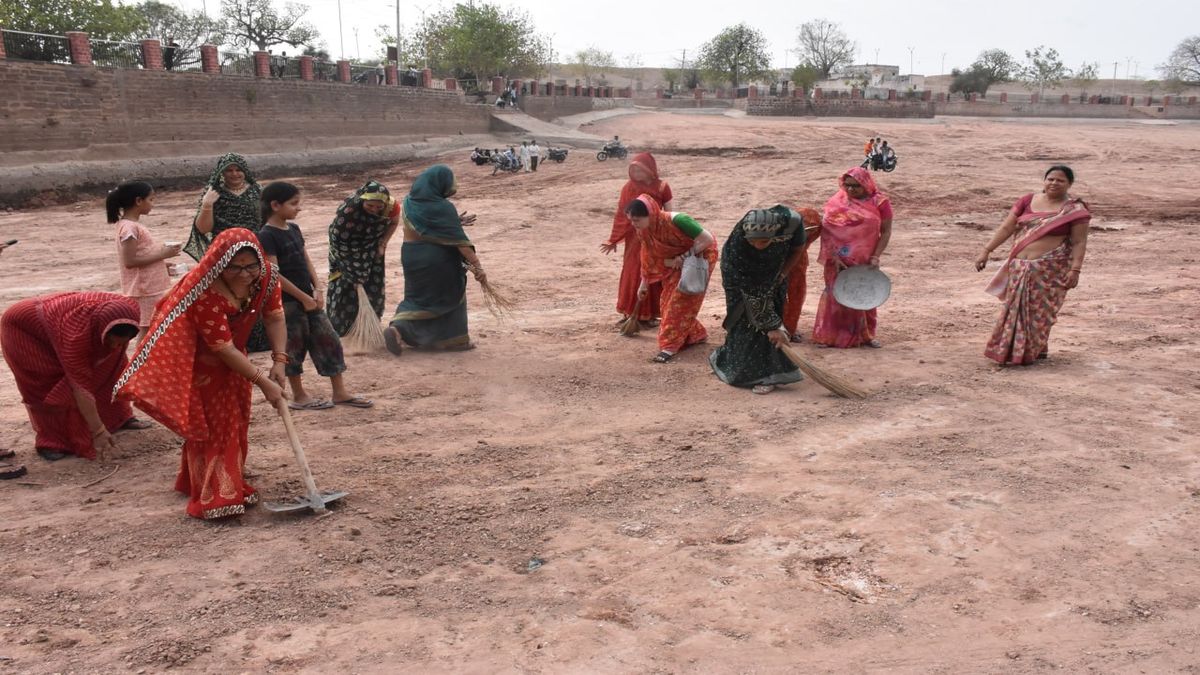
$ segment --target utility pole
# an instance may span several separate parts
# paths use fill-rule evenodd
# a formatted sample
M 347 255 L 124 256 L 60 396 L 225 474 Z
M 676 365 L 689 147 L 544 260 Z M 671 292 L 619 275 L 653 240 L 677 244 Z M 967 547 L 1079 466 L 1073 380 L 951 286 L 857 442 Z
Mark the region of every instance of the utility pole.
M 913 56 L 915 47 L 909 45 L 908 49 L 910 53 L 910 66 L 909 75 L 913 75 Z
M 880 51 L 877 47 L 875 50 L 875 56 L 874 63 L 877 64 L 879 63 L 879 51 Z
M 402 36 L 401 33 L 401 23 L 400 0 L 395 0 L 396 8 L 396 65 L 398 70 L 400 66 L 400 53 Z
M 355 38 L 356 56 L 356 60 L 361 61 L 361 51 L 359 45 L 359 38 L 358 40 L 359 33 L 359 29 L 356 25 L 352 30 L 354 34 Z
M 946 53 L 942 53 L 941 58 L 941 62 L 940 75 L 945 75 L 945 63 Z
M 1114 61 L 1113 65 L 1114 65 L 1112 84 L 1112 89 L 1110 93 L 1115 95 L 1116 83 L 1119 61 Z
M 341 0 L 338 0 L 337 4 L 338 10 L 339 31 L 340 53 L 340 57 L 343 61 L 345 57 L 344 32 L 342 20 Z

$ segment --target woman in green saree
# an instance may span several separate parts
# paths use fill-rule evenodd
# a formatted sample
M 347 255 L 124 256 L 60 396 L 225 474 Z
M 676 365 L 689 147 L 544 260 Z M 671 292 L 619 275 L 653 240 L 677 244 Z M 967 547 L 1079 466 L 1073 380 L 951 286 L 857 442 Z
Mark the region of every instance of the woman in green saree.
M 398 356 L 402 350 L 402 342 L 416 348 L 457 351 L 474 348 L 468 334 L 466 296 L 466 270 L 470 269 L 478 282 L 484 282 L 486 277 L 474 247 L 462 227 L 474 224 L 475 216 L 458 212 L 448 198 L 456 193 L 456 185 L 452 169 L 440 163 L 424 171 L 414 182 L 403 204 L 403 241 L 401 255 L 405 284 L 404 297 L 385 333 L 388 350 Z
M 726 293 L 727 315 L 724 324 L 727 332 L 725 343 L 710 355 L 710 365 L 720 380 L 734 386 L 751 388 L 754 393 L 767 394 L 778 385 L 796 382 L 803 379 L 798 370 L 778 348 L 788 344 L 790 338 L 783 324 L 787 273 L 803 254 L 806 235 L 801 216 L 789 208 L 779 205 L 768 209 L 751 210 L 739 221 L 725 243 L 720 258 L 723 285 Z

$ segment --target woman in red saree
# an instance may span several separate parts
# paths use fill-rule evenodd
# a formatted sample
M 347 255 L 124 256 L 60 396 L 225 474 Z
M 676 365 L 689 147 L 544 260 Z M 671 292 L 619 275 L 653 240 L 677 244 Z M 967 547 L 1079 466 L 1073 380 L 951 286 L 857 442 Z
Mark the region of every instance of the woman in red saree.
M 176 490 L 188 496 L 187 514 L 197 518 L 210 519 L 242 514 L 247 506 L 258 502 L 258 494 L 244 481 L 243 472 L 248 446 L 247 435 L 251 409 L 251 384 L 257 384 L 268 401 L 278 405 L 283 396 L 286 333 L 278 272 L 266 259 L 254 234 L 240 227 L 219 233 L 198 263 L 159 303 L 149 331 L 115 388 L 119 400 L 130 401 L 185 439 Z M 258 317 L 263 318 L 274 362 L 268 377 L 246 358 L 246 345 Z
M 0 345 L 27 410 L 35 435 L 35 449 L 44 459 L 55 460 L 71 455 L 91 459 L 116 446 L 112 433 L 122 428 L 143 428 L 147 425 L 135 418 L 128 402 L 112 402 L 112 387 L 127 363 L 125 353 L 128 342 L 136 335 L 140 313 L 136 301 L 122 295 L 98 292 L 68 292 L 27 299 L 13 304 L 0 319 Z
M 697 318 L 706 293 L 707 283 L 717 263 L 718 255 L 715 237 L 687 214 L 663 211 L 659 205 L 651 196 L 643 194 L 629 204 L 626 210 L 641 242 L 640 284 L 638 292 L 640 298 L 647 298 L 651 284 L 661 283 L 662 290 L 660 303 L 661 319 L 658 335 L 659 352 L 653 360 L 659 363 L 666 363 L 685 347 L 705 341 L 707 337 L 707 331 Z M 697 294 L 684 293 L 678 289 L 684 260 L 688 256 L 700 256 L 708 262 L 708 277 L 705 282 L 705 290 Z
M 807 274 L 809 263 L 808 249 L 819 237 L 821 226 L 821 214 L 813 208 L 800 208 L 796 210 L 801 216 L 806 236 L 805 245 L 796 251 L 788 262 L 784 272 L 787 278 L 786 293 L 786 300 L 783 317 L 783 324 L 789 335 L 792 342 L 802 342 L 802 337 L 798 330 L 798 324 L 807 291 Z
M 1017 201 L 985 249 L 975 260 L 976 269 L 982 272 L 992 251 L 1015 234 L 1015 241 L 1007 260 L 986 289 L 1004 303 L 984 355 L 1002 365 L 1028 365 L 1039 359 L 1047 358 L 1049 334 L 1069 290 L 1077 287 L 1086 249 L 1090 213 L 1085 202 L 1067 194 L 1075 176 L 1069 167 L 1057 165 L 1045 172 L 1043 193 L 1026 195 Z
M 877 267 L 890 239 L 893 214 L 889 199 L 877 190 L 874 180 L 866 169 L 857 166 L 843 174 L 839 180 L 840 189 L 825 205 L 821 231 L 819 260 L 824 266 L 825 289 L 821 296 L 814 324 L 813 341 L 818 344 L 841 348 L 865 346 L 876 348 L 882 346 L 876 338 L 877 310 L 855 310 L 840 305 L 833 296 L 832 289 L 838 273 L 844 268 L 857 265 L 871 265 Z
M 622 318 L 618 325 L 631 315 L 637 302 L 640 279 L 640 241 L 626 211 L 629 204 L 643 194 L 649 195 L 665 210 L 670 210 L 673 195 L 669 184 L 659 178 L 656 162 L 651 153 L 639 153 L 631 159 L 628 170 L 629 178 L 621 190 L 610 236 L 599 248 L 607 255 L 613 251 L 621 241 L 625 246 L 616 307 Z M 651 324 L 659 314 L 661 286 L 658 282 L 649 285 L 648 294 L 638 310 L 638 320 Z

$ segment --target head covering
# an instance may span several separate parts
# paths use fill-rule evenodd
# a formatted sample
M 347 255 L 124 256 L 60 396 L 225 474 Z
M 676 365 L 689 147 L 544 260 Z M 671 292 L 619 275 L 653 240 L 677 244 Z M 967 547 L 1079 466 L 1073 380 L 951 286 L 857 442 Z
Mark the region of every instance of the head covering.
M 421 236 L 422 241 L 455 246 L 468 246 L 472 245 L 462 226 L 461 219 L 456 207 L 447 199 L 456 192 L 456 183 L 452 170 L 447 165 L 437 164 L 422 172 L 413 183 L 403 205 L 403 211 L 406 223 Z
M 252 287 L 248 317 L 243 330 L 235 332 L 235 342 L 248 340 L 250 330 L 278 283 L 278 270 L 267 260 L 254 233 L 238 227 L 217 235 L 196 267 L 187 273 L 158 304 L 146 337 L 138 347 L 134 358 L 114 387 L 114 396 L 133 402 L 177 434 L 189 438 L 205 433 L 203 420 L 193 420 L 190 402 L 193 366 L 196 351 L 201 345 L 198 329 L 187 310 L 211 287 L 236 255 L 246 249 L 254 251 L 264 269 Z
M 740 231 L 745 239 L 770 239 L 772 243 L 791 240 L 793 234 L 802 224 L 801 215 L 795 211 L 783 205 L 777 205 L 766 209 L 755 209 L 747 212 L 735 226 L 735 232 Z
M 860 167 L 854 167 L 839 177 L 839 191 L 825 203 L 821 234 L 822 245 L 819 260 L 825 263 L 835 255 L 849 261 L 867 260 L 879 239 L 882 222 L 880 207 L 888 202 L 888 198 L 877 190 L 876 184 L 868 171 Z M 866 196 L 860 199 L 851 198 L 846 191 L 845 182 L 847 177 L 852 178 L 863 187 Z
M 113 327 L 124 323 L 137 328 L 140 315 L 137 302 L 126 296 L 103 292 L 66 292 L 46 296 L 40 299 L 37 310 L 48 341 L 52 347 L 64 372 L 64 378 L 55 385 L 45 401 L 57 405 L 72 405 L 72 383 L 89 398 L 101 382 L 111 382 L 125 363 L 125 349 L 111 349 L 104 344 L 104 338 Z M 8 354 L 10 358 L 18 355 Z
M 228 229 L 236 227 L 257 231 L 262 224 L 260 198 L 261 191 L 243 156 L 235 153 L 226 153 L 219 158 L 206 183 L 206 189 L 211 188 L 219 193 L 220 197 L 213 206 L 213 229 L 207 236 L 196 230 L 194 224 L 200 214 L 203 203 L 203 192 L 198 200 L 191 235 L 183 251 L 198 261 L 215 236 Z M 246 189 L 239 195 L 233 193 L 225 187 L 223 173 L 229 166 L 237 166 L 245 173 Z
M 649 212 L 649 227 L 638 231 L 638 236 L 642 246 L 640 254 L 644 278 L 650 283 L 660 281 L 668 272 L 663 261 L 683 254 L 694 246 L 694 241 L 671 222 L 673 214 L 664 211 L 655 199 L 647 194 L 642 194 L 636 199 L 644 204 Z
M 359 188 L 338 207 L 335 217 L 329 227 L 329 239 L 331 266 L 331 281 L 335 265 L 338 273 L 349 275 L 355 283 L 362 283 L 376 263 L 378 248 L 394 214 L 395 202 L 387 188 L 376 180 L 370 180 Z M 363 208 L 363 202 L 376 200 L 385 202 L 385 208 L 378 214 L 374 214 Z
M 629 179 L 638 185 L 642 193 L 655 193 L 660 191 L 662 182 L 659 176 L 656 161 L 651 153 L 647 152 L 643 152 L 633 156 L 629 165 Z M 634 176 L 633 167 L 638 166 L 645 171 L 651 176 L 650 180 L 645 182 L 637 180 Z M 663 199 L 664 203 L 670 199 Z

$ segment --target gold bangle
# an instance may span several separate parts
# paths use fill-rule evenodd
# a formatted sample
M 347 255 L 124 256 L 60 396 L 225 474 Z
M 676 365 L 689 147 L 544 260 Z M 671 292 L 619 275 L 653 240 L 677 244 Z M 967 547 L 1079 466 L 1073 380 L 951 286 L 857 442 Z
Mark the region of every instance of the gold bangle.
M 254 376 L 250 380 L 251 385 L 257 385 L 261 379 L 262 374 L 262 370 L 256 370 Z
M 92 438 L 96 438 L 97 437 L 103 433 L 107 432 L 107 429 L 103 426 L 97 431 L 92 432 Z

